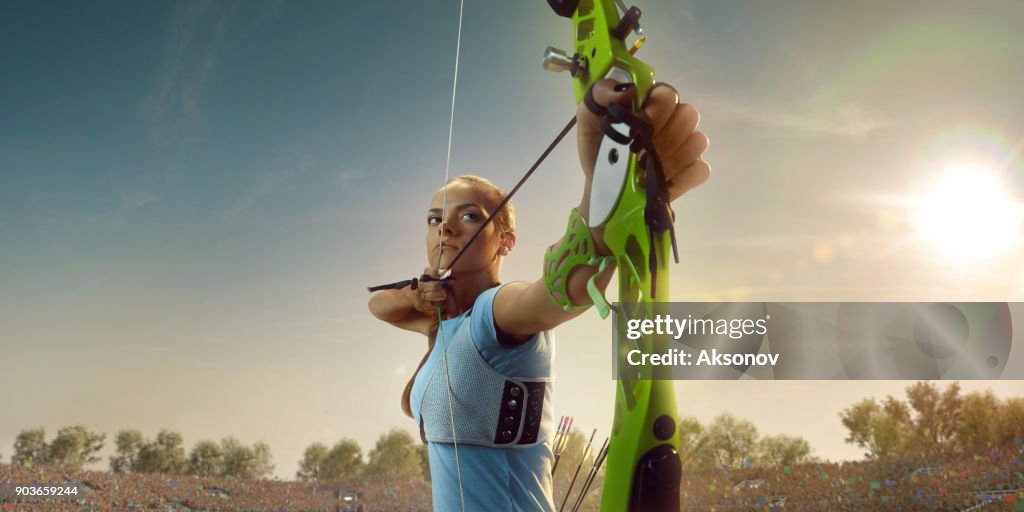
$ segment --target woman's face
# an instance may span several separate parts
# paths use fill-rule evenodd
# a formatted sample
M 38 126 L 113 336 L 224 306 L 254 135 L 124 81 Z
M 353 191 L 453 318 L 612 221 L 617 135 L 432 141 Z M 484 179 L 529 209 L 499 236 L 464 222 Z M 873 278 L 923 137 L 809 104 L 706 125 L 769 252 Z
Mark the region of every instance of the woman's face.
M 426 216 L 427 229 L 426 244 L 428 265 L 435 268 L 446 269 L 493 212 L 498 203 L 485 194 L 482 186 L 469 182 L 458 180 L 447 185 L 447 198 L 444 187 L 435 193 Z M 456 270 L 476 270 L 498 262 L 498 251 L 502 240 L 492 220 L 456 263 Z

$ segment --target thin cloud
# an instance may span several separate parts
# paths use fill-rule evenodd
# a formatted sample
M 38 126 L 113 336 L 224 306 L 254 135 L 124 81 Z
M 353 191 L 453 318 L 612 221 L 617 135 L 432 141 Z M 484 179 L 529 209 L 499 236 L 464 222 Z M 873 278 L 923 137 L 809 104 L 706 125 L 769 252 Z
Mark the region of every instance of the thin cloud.
M 270 172 L 262 173 L 255 181 L 255 185 L 249 188 L 249 190 L 235 200 L 229 209 L 224 213 L 223 218 L 230 218 L 250 208 L 263 199 L 271 195 L 278 190 L 297 173 L 291 170 L 285 170 L 277 172 Z
M 170 25 L 164 45 L 164 57 L 143 108 L 150 115 L 151 135 L 158 141 L 174 135 L 186 125 L 198 122 L 200 117 L 199 105 L 204 88 L 223 46 L 226 19 L 223 13 L 212 12 L 213 2 L 207 1 L 180 4 L 175 16 Z
M 121 214 L 127 214 L 133 212 L 148 204 L 158 201 L 159 197 L 153 193 L 145 190 L 134 190 L 121 193 Z
M 842 105 L 830 110 L 813 110 L 809 113 L 796 113 L 807 110 L 802 104 L 774 105 L 763 103 L 758 104 L 744 99 L 710 95 L 701 99 L 701 107 L 707 116 L 713 116 L 720 121 L 728 119 L 752 122 L 762 127 L 836 136 L 861 138 L 879 129 L 890 125 L 891 121 L 856 104 Z
M 224 219 L 232 217 L 250 208 L 257 203 L 278 191 L 287 183 L 305 173 L 306 170 L 316 163 L 313 158 L 305 158 L 296 164 L 290 167 L 278 170 L 259 173 L 252 186 L 242 195 L 235 199 L 230 207 L 223 215 Z
M 354 170 L 340 170 L 331 174 L 330 179 L 332 183 L 340 187 L 347 189 L 353 186 L 358 179 L 362 177 L 362 173 Z

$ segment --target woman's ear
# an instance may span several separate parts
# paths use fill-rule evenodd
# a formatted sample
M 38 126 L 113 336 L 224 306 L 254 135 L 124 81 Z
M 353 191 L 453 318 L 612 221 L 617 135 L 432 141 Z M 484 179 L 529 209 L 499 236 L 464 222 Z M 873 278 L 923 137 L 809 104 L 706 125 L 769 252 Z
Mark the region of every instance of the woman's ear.
M 499 254 L 505 256 L 509 254 L 514 246 L 516 240 L 516 236 L 514 232 L 507 232 L 502 234 L 502 239 L 501 244 L 499 248 Z

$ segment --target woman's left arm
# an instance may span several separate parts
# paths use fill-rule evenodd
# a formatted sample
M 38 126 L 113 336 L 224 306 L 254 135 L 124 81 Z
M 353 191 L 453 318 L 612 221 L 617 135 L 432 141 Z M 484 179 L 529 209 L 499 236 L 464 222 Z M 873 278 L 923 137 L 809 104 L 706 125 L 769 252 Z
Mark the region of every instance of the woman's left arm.
M 696 129 L 700 116 L 694 106 L 678 103 L 678 93 L 670 86 L 658 83 L 650 92 L 643 108 L 645 119 L 652 125 L 654 147 L 661 161 L 669 197 L 672 202 L 689 190 L 705 182 L 710 173 L 710 166 L 700 158 L 709 143 L 707 137 Z M 517 282 L 504 286 L 495 297 L 493 308 L 495 324 L 499 331 L 520 339 L 554 327 L 581 314 L 584 310 L 566 311 L 551 298 L 544 277 L 532 283 Z M 577 210 L 585 221 L 589 220 L 590 191 L 597 156 L 602 140 L 601 119 L 581 103 L 577 113 L 578 150 L 585 179 L 583 194 Z M 599 271 L 596 265 L 580 265 L 570 270 L 566 278 L 566 289 L 570 303 L 577 305 L 591 305 L 592 301 L 586 289 L 587 281 Z M 618 84 L 612 80 L 601 80 L 594 85 L 593 98 L 603 108 L 615 103 L 627 106 L 632 104 L 636 89 L 629 84 Z M 603 241 L 603 227 L 590 228 L 598 256 L 611 254 Z M 610 267 L 593 280 L 602 294 L 611 280 L 614 269 Z M 552 249 L 568 242 L 567 235 L 554 243 Z

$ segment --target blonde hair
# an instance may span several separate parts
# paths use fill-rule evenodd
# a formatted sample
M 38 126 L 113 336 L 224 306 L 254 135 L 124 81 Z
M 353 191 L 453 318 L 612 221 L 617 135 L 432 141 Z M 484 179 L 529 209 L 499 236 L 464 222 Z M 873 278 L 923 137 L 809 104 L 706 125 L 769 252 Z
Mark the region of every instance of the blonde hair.
M 411 418 L 413 417 L 410 403 L 411 397 L 411 391 L 416 377 L 432 351 L 436 340 L 437 325 L 435 323 L 428 336 L 428 347 L 416 370 L 409 380 L 402 394 L 401 407 L 404 414 Z M 487 179 L 473 175 L 462 175 L 449 180 L 446 185 L 459 181 L 469 183 L 481 188 L 490 200 L 494 201 L 495 206 L 505 200 L 506 193 Z M 509 200 L 499 211 L 490 213 L 493 217 L 491 223 L 501 235 L 515 231 L 515 210 L 513 204 Z

